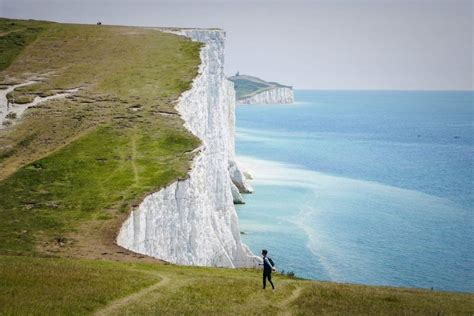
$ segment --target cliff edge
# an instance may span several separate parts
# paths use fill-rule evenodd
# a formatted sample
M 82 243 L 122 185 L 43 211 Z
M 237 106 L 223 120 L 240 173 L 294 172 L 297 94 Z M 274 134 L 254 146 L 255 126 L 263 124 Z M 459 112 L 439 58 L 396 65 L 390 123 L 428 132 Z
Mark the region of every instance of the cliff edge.
M 117 239 L 119 245 L 130 250 L 178 264 L 187 265 L 234 267 L 250 267 L 256 265 L 257 260 L 246 246 L 241 242 L 237 215 L 233 204 L 237 193 L 251 191 L 235 161 L 234 155 L 235 95 L 233 84 L 227 80 L 224 74 L 224 46 L 225 32 L 218 30 L 189 29 L 174 32 L 205 44 L 200 53 L 201 63 L 198 75 L 194 81 L 191 89 L 182 94 L 176 108 L 185 122 L 185 126 L 203 142 L 187 179 L 178 181 L 161 190 L 146 197 L 123 224 Z
M 273 82 L 268 82 L 256 77 L 247 75 L 241 75 L 237 73 L 237 75 L 227 78 L 234 83 L 236 91 L 236 99 L 238 104 L 290 104 L 294 102 L 294 96 L 292 87 Z

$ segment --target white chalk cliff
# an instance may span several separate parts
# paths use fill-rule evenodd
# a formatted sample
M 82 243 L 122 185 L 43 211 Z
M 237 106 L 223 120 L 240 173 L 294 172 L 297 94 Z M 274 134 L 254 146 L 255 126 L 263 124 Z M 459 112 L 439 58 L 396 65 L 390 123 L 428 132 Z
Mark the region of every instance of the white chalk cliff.
M 240 104 L 290 104 L 294 102 L 294 94 L 292 88 L 284 87 L 275 87 L 270 89 L 260 92 L 248 97 L 240 99 L 237 102 Z
M 175 182 L 165 188 L 146 197 L 122 225 L 116 242 L 122 247 L 176 264 L 188 265 L 234 267 L 246 267 L 255 266 L 257 259 L 241 241 L 237 215 L 233 202 L 241 199 L 240 192 L 251 192 L 251 188 L 245 183 L 245 178 L 235 162 L 234 154 L 235 108 L 235 92 L 232 83 L 226 80 L 224 73 L 224 48 L 225 32 L 220 30 L 205 30 L 195 29 L 174 32 L 205 44 L 200 52 L 201 62 L 199 74 L 195 79 L 191 89 L 182 94 L 177 105 L 177 109 L 185 122 L 185 127 L 203 141 L 200 150 L 193 162 L 192 168 L 187 179 Z

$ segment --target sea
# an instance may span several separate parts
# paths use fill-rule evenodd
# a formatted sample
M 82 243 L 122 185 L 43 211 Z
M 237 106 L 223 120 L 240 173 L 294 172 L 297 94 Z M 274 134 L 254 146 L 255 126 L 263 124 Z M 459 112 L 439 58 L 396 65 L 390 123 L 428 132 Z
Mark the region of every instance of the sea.
M 474 292 L 474 91 L 323 91 L 297 90 L 294 105 L 241 105 L 236 108 L 236 150 L 240 165 L 252 175 L 251 184 L 256 192 L 244 196 L 246 204 L 237 207 L 242 239 L 256 255 L 266 248 L 279 271 L 293 272 L 297 277 L 346 283 L 423 288 L 447 291 Z

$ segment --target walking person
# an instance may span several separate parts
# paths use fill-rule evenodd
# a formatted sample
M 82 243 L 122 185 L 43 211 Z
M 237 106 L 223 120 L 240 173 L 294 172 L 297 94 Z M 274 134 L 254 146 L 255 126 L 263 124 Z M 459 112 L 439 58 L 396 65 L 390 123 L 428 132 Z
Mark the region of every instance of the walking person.
M 275 289 L 274 285 L 271 278 L 272 271 L 275 271 L 275 268 L 273 264 L 273 261 L 269 258 L 267 256 L 268 251 L 265 249 L 262 250 L 263 264 L 263 289 L 267 288 L 266 287 L 266 279 L 267 281 L 267 278 L 271 285 L 273 290 Z

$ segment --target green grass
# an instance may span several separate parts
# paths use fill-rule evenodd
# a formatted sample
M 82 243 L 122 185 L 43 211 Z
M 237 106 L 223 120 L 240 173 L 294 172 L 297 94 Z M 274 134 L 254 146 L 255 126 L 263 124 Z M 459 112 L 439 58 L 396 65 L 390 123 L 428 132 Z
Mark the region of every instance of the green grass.
M 4 19 L 0 18 L 0 71 L 6 69 L 26 46 L 28 46 L 43 30 L 48 23 L 46 22 L 27 21 Z
M 268 85 L 267 85 L 260 83 L 247 80 L 239 79 L 235 79 L 233 80 L 236 93 L 237 100 L 248 96 L 265 90 L 266 89 L 268 89 Z
M 474 310 L 474 295 L 468 294 L 434 292 L 421 290 L 349 285 L 293 279 L 279 275 L 274 275 L 275 291 L 261 289 L 261 271 L 189 267 L 136 263 L 117 263 L 105 261 L 32 258 L 0 256 L 0 315 L 17 315 L 88 314 L 99 311 L 111 315 L 282 315 L 286 314 L 301 315 L 458 315 L 470 315 Z
M 0 132 L 0 223 L 0 254 L 33 254 L 37 252 L 39 242 L 64 239 L 73 231 L 78 237 L 85 222 L 109 221 L 111 225 L 117 225 L 116 218 L 140 202 L 143 197 L 176 180 L 186 176 L 192 156 L 191 152 L 200 142 L 186 130 L 178 116 L 162 116 L 159 111 L 174 111 L 173 101 L 189 87 L 198 70 L 200 44 L 178 36 L 151 29 L 16 21 L 1 19 L 0 28 L 8 36 L 32 25 L 41 25 L 41 33 L 18 53 L 9 41 L 4 42 L 16 55 L 10 66 L 0 73 L 3 83 L 25 81 L 34 76 L 43 78 L 40 82 L 17 89 L 7 96 L 12 100 L 29 100 L 38 95 L 44 96 L 79 87 L 80 91 L 70 98 L 46 102 L 31 110 L 12 128 Z
M 39 259 L 24 257 L 14 257 L 0 256 L 0 315 L 80 315 L 89 314 L 99 307 L 116 298 L 130 294 L 159 281 L 159 276 L 142 271 L 137 271 L 130 265 L 113 262 L 55 259 Z
M 186 175 L 190 156 L 182 153 L 193 149 L 196 145 L 195 138 L 170 130 L 160 130 L 152 126 L 146 130 L 140 131 L 135 128 L 119 128 L 111 126 L 105 126 L 97 129 L 51 155 L 27 165 L 0 183 L 0 194 L 3 198 L 0 207 L 0 241 L 0 250 L 4 253 L 30 253 L 34 251 L 35 234 L 46 233 L 49 239 L 63 236 L 75 228 L 80 221 L 107 218 L 109 208 L 113 206 L 123 212 L 128 212 L 131 203 L 138 203 L 141 196 Z
M 474 311 L 474 295 L 470 294 L 435 292 L 424 290 L 383 287 L 374 287 L 358 285 L 313 282 L 304 288 L 300 296 L 292 303 L 292 308 L 296 309 L 296 314 L 305 315 L 321 314 L 352 315 L 464 315 L 471 315 Z
M 251 76 L 245 75 L 232 76 L 227 79 L 233 82 L 236 91 L 236 95 L 237 99 L 242 99 L 250 97 L 267 90 L 272 89 L 276 87 L 292 88 L 275 82 L 267 82 L 259 78 Z

